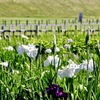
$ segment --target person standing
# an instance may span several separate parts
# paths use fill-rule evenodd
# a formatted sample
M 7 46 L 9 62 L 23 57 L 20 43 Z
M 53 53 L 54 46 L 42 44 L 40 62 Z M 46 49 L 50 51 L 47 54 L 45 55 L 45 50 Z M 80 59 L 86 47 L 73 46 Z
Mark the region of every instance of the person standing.
M 78 22 L 80 22 L 82 25 L 83 13 L 80 13 L 79 15 Z

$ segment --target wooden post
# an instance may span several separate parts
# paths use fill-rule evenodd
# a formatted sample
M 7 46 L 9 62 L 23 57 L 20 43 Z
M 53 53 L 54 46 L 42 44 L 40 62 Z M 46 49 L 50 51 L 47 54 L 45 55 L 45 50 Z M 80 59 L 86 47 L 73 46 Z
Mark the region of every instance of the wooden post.
M 32 25 L 30 25 L 30 30 L 31 36 L 32 38 Z
M 64 20 L 64 24 L 66 24 L 66 20 Z
M 47 31 L 47 25 L 45 25 L 45 29 L 44 29 L 46 33 Z
M 36 25 L 36 29 L 35 32 L 38 37 L 39 34 L 39 25 Z
M 96 19 L 96 23 L 98 24 L 99 20 L 100 19 Z
M 10 38 L 10 24 L 9 26 L 9 34 L 8 34 Z
M 3 36 L 4 36 L 5 30 L 4 25 L 2 25 L 1 28 L 0 32 L 2 35 Z
M 34 20 L 34 24 L 36 24 L 36 20 Z
M 4 24 L 6 27 L 6 21 L 5 19 Z
M 2 24 L 1 28 L 1 32 L 4 37 L 5 30 L 4 26 Z
M 10 24 L 14 24 L 13 23 L 12 19 Z
M 66 20 L 64 20 L 64 33 L 65 35 L 67 30 L 66 27 Z
M 100 30 L 100 25 L 98 25 L 98 33 Z
M 22 31 L 22 25 L 20 23 L 19 27 L 19 31 L 21 37 Z
M 57 26 L 57 20 L 56 18 L 55 23 Z
M 88 19 L 86 21 L 88 24 Z
M 10 28 L 10 32 L 12 32 L 13 34 L 14 37 L 14 31 L 15 32 L 13 23 Z
M 40 25 L 40 20 L 38 20 L 38 25 Z
M 48 25 L 48 20 L 46 20 L 46 25 Z
M 62 18 L 62 23 L 63 25 L 64 21 Z
M 44 25 L 41 25 L 41 32 L 42 32 L 46 31 L 44 29 Z
M 67 29 L 66 28 L 66 24 L 64 24 L 64 33 L 66 34 Z
M 70 23 L 70 19 L 68 19 L 68 23 Z
M 94 23 L 94 19 L 92 19 L 92 23 Z
M 53 26 L 51 24 L 51 31 L 53 31 Z
M 89 25 L 91 23 L 90 19 L 89 21 Z
M 94 25 L 92 25 L 92 32 L 94 32 Z
M 75 23 L 75 30 L 77 30 L 77 25 Z
M 62 32 L 63 28 L 62 24 L 61 26 L 60 24 L 60 32 Z
M 19 25 L 21 21 L 19 19 Z
M 26 20 L 26 24 L 28 27 L 28 22 L 30 21 Z
M 25 23 L 23 27 L 24 35 L 26 35 L 26 27 Z
M 76 17 L 74 22 L 76 23 L 77 22 L 77 18 Z
M 74 20 L 72 20 L 73 25 L 74 24 Z
M 62 32 L 61 31 L 61 26 L 56 27 L 58 28 L 58 33 Z
M 17 24 L 18 26 L 17 20 L 15 22 L 17 27 Z
M 50 19 L 48 19 L 48 24 L 50 24 Z
M 41 24 L 43 24 L 43 20 L 41 20 Z

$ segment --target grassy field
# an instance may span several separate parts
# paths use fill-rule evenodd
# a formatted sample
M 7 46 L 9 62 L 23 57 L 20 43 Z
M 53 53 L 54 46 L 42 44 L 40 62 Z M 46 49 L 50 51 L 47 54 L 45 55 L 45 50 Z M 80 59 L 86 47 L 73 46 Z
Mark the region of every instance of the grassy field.
M 99 4 L 100 6 L 100 1 L 98 0 L 91 0 L 93 1 L 89 0 L 0 0 L 0 17 L 17 17 L 18 19 L 18 17 L 22 18 L 20 17 L 35 18 L 62 18 L 73 17 L 77 17 L 80 12 L 83 12 L 84 13 L 84 17 L 99 17 L 100 15 L 100 9 Z

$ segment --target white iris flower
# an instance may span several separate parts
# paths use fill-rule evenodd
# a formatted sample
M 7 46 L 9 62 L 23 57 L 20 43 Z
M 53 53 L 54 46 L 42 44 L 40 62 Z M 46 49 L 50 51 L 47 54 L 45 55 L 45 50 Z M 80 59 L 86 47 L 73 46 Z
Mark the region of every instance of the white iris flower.
M 21 45 L 20 47 L 19 45 L 17 51 L 20 56 L 21 53 L 22 55 L 25 50 L 23 46 L 27 46 L 25 45 Z
M 61 61 L 59 57 L 58 56 L 58 55 L 54 56 L 48 56 L 48 57 L 44 62 L 44 66 L 46 66 L 46 67 L 50 65 L 48 64 L 51 64 L 55 66 L 56 67 L 58 67 L 61 63 Z
M 75 72 L 75 68 L 71 67 L 71 68 L 68 66 L 67 65 L 64 69 L 60 70 L 58 70 L 58 74 L 61 78 L 65 77 L 72 78 L 73 77 Z
M 58 71 L 58 75 L 62 78 L 65 77 L 69 77 L 69 78 L 73 77 L 75 72 L 79 72 L 80 70 L 79 65 L 78 65 L 75 63 L 70 59 L 68 62 L 70 64 L 66 65 L 68 66 L 62 67 L 62 70 L 59 69 Z
M 84 62 L 80 64 L 80 69 L 83 69 L 89 71 L 87 72 L 92 72 L 94 70 L 93 67 L 93 59 L 90 59 L 89 62 L 87 60 L 83 61 Z M 88 68 L 87 70 L 87 66 L 88 64 Z
M 18 54 L 21 54 L 25 51 L 28 56 L 32 58 L 35 58 L 37 56 L 38 50 L 33 44 L 28 44 L 30 45 L 23 45 L 19 46 L 17 52 L 18 50 Z

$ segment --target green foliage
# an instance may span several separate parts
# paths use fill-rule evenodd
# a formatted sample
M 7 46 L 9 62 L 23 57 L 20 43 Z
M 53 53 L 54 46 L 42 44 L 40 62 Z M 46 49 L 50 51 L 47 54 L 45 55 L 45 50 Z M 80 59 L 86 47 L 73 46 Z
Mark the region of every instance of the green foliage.
M 81 34 L 77 32 L 72 37 L 72 34 L 66 35 L 56 33 L 57 47 L 58 47 L 60 48 L 60 52 L 55 52 L 55 56 L 57 54 L 60 58 L 62 61 L 58 68 L 55 68 L 55 66 L 51 64 L 47 67 L 44 66 L 44 62 L 48 56 L 48 55 L 52 55 L 54 53 L 48 54 L 45 53 L 45 50 L 49 48 L 53 49 L 53 34 L 51 33 L 41 35 L 37 37 L 33 37 L 23 41 L 20 37 L 11 37 L 11 41 L 4 39 L 0 40 L 0 63 L 3 62 L 7 61 L 9 62 L 8 67 L 3 67 L 5 66 L 0 65 L 0 92 L 1 100 L 49 100 L 48 96 L 47 95 L 46 88 L 52 83 L 60 85 L 66 92 L 71 94 L 70 100 L 99 100 L 100 98 L 100 76 L 99 71 L 100 73 L 100 68 L 99 47 L 96 46 L 97 42 L 96 40 L 100 41 L 100 37 L 98 33 L 97 36 L 90 36 L 88 43 L 88 51 L 89 49 L 88 59 L 89 59 L 93 58 L 94 64 L 94 71 L 90 73 L 88 73 L 88 84 L 86 84 L 87 75 L 87 71 L 82 70 L 78 73 L 77 73 L 71 78 L 65 77 L 61 79 L 57 73 L 59 68 L 60 70 L 62 66 L 66 66 L 68 63 L 66 62 L 70 59 L 72 59 L 75 63 L 80 64 L 82 61 L 87 59 L 87 46 L 85 42 L 86 34 Z M 18 55 L 17 49 L 20 44 L 35 44 L 38 49 L 38 54 L 36 58 L 32 59 L 27 56 L 25 52 L 21 55 Z M 7 51 L 5 48 L 8 46 L 13 46 L 15 50 L 11 51 Z M 65 43 L 66 44 L 70 44 L 71 48 L 70 49 L 64 48 Z M 69 39 L 70 38 L 74 41 L 71 43 L 67 43 L 67 39 Z

